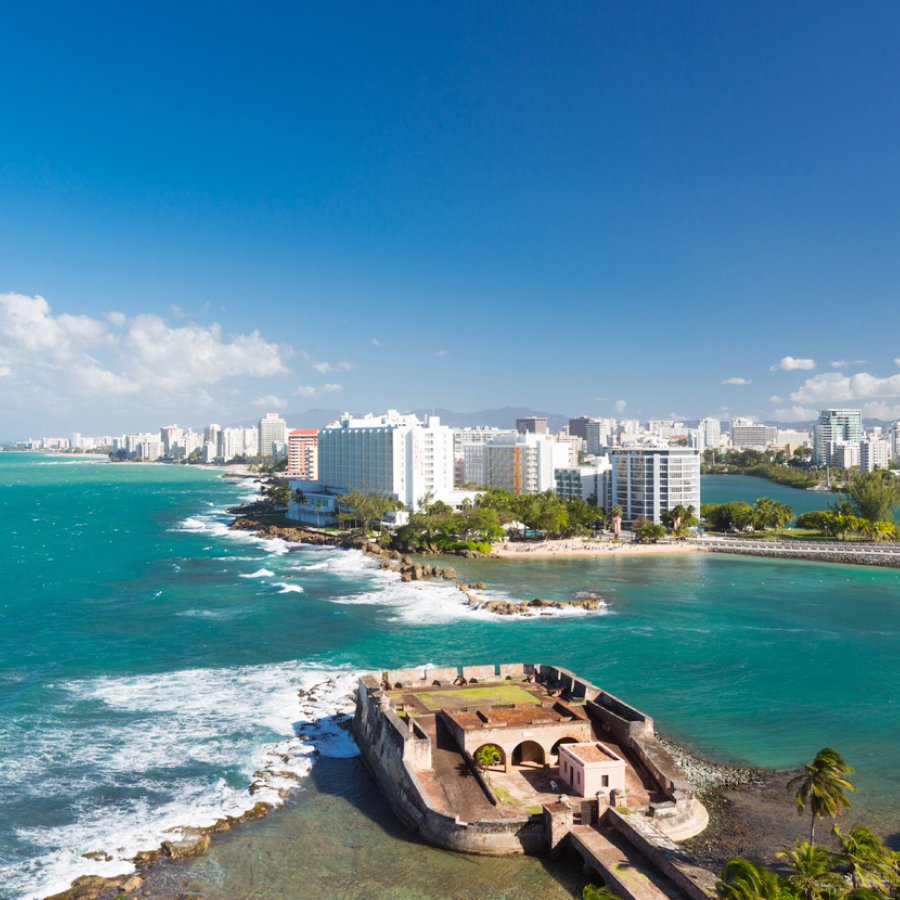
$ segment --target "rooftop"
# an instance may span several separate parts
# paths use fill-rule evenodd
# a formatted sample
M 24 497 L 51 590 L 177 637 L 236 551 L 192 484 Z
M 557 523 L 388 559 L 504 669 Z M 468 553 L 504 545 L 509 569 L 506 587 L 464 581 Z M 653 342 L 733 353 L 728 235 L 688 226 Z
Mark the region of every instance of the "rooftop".
M 622 761 L 620 757 L 607 748 L 602 744 L 593 742 L 591 743 L 584 743 L 568 744 L 564 746 L 564 751 L 587 763 L 596 763 Z

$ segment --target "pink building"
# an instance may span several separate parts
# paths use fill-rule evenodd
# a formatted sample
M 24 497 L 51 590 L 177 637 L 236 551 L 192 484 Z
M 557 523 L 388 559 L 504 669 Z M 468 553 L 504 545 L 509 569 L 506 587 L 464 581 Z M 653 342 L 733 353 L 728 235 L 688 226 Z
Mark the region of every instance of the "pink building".
M 569 786 L 573 793 L 587 797 L 598 794 L 609 799 L 611 790 L 616 790 L 621 796 L 625 791 L 625 760 L 612 751 L 609 747 L 599 742 L 586 742 L 582 743 L 564 743 L 559 746 L 559 775 Z
M 288 432 L 288 466 L 285 474 L 311 480 L 316 480 L 318 476 L 318 430 L 311 430 L 296 429 Z

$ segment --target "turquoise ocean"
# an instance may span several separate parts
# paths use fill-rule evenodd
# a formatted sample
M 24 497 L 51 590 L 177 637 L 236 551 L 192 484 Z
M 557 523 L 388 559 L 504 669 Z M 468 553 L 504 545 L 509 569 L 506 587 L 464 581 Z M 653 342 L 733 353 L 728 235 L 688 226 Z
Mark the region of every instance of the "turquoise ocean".
M 377 815 L 352 743 L 335 721 L 360 670 L 392 666 L 534 660 L 567 666 L 651 713 L 660 730 L 714 758 L 777 767 L 796 767 L 825 745 L 837 746 L 858 770 L 854 813 L 895 837 L 900 825 L 900 571 L 708 555 L 590 560 L 452 561 L 465 579 L 486 581 L 493 596 L 568 598 L 580 590 L 598 591 L 610 600 L 609 612 L 501 620 L 465 607 L 451 584 L 403 584 L 354 552 L 300 547 L 227 531 L 226 507 L 249 496 L 253 486 L 190 467 L 115 465 L 88 458 L 3 453 L 0 461 L 0 898 L 38 897 L 64 889 L 77 874 L 125 872 L 135 851 L 156 847 L 176 827 L 209 823 L 296 784 L 274 773 L 291 769 L 301 780 L 286 810 L 232 832 L 210 856 L 195 864 L 198 890 L 208 897 L 293 895 L 230 889 L 229 852 L 245 834 L 297 830 L 305 844 L 304 896 L 330 896 L 320 882 L 353 868 L 358 879 L 374 853 L 392 875 L 390 897 L 423 896 L 425 884 L 442 883 L 433 896 L 475 896 L 478 877 L 493 885 L 527 874 L 520 896 L 539 895 L 548 872 L 531 862 L 485 861 L 483 867 L 417 845 Z M 799 509 L 822 507 L 830 500 L 761 481 L 751 497 L 733 493 L 737 485 L 706 479 L 704 501 L 775 496 Z M 331 678 L 337 682 L 311 700 L 296 693 Z M 101 850 L 112 858 L 99 863 L 82 857 Z M 370 882 L 366 896 L 378 896 L 378 881 Z

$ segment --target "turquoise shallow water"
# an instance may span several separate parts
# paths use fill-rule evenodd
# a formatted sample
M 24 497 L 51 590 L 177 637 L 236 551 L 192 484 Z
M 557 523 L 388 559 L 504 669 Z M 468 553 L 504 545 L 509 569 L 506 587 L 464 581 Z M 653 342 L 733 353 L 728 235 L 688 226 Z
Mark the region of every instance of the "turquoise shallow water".
M 167 827 L 205 821 L 248 806 L 247 784 L 272 760 L 286 754 L 305 781 L 296 805 L 304 841 L 329 849 L 346 811 L 308 767 L 312 745 L 335 765 L 349 765 L 354 749 L 331 721 L 358 669 L 429 662 L 450 664 L 496 660 L 547 660 L 568 666 L 648 710 L 662 729 L 712 755 L 777 766 L 796 766 L 825 744 L 835 744 L 859 770 L 857 807 L 886 833 L 900 831 L 900 653 L 900 572 L 716 556 L 564 561 L 454 562 L 467 578 L 487 581 L 497 595 L 570 597 L 575 590 L 597 590 L 611 598 L 611 613 L 501 621 L 467 609 L 448 585 L 402 585 L 354 553 L 289 547 L 226 531 L 224 508 L 249 490 L 205 471 L 165 466 L 122 466 L 33 455 L 0 454 L 0 714 L 0 897 L 37 896 L 66 886 L 75 873 L 126 869 L 120 859 L 158 843 Z M 465 878 L 416 846 L 418 865 L 393 866 L 395 896 L 415 896 L 424 876 Z M 338 672 L 341 687 L 311 707 L 300 707 L 295 690 Z M 389 858 L 401 837 L 359 830 Z M 81 858 L 81 853 L 103 848 L 116 858 L 102 868 Z M 225 854 L 197 867 L 206 885 L 229 881 L 209 868 Z M 540 885 L 541 872 L 532 872 L 521 896 Z M 333 867 L 334 850 L 320 854 Z

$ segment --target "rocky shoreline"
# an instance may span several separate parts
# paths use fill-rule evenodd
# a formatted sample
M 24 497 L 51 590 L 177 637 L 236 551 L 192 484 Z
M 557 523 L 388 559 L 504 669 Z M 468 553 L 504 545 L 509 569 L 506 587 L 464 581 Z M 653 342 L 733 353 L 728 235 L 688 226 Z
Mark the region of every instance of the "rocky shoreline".
M 804 838 L 808 827 L 806 817 L 798 814 L 786 783 L 798 772 L 765 769 L 713 762 L 697 755 L 682 745 L 661 735 L 660 740 L 698 790 L 698 795 L 709 812 L 709 824 L 702 834 L 681 843 L 702 865 L 716 873 L 734 856 L 743 856 L 769 866 L 778 866 L 777 851 L 792 847 L 797 840 Z
M 139 896 L 143 898 L 166 897 L 153 889 L 153 871 L 159 863 L 175 863 L 201 856 L 208 851 L 213 837 L 244 823 L 261 819 L 280 806 L 266 801 L 257 801 L 240 815 L 219 817 L 212 825 L 197 827 L 191 826 L 171 829 L 172 838 L 164 841 L 155 849 L 140 851 L 131 859 L 136 871 L 116 876 L 85 875 L 74 879 L 67 890 L 48 896 L 44 900 L 120 900 L 125 896 Z M 287 800 L 295 791 L 284 783 L 299 783 L 301 776 L 289 768 L 290 758 L 287 753 L 279 753 L 278 758 L 285 768 L 275 768 L 279 763 L 253 773 L 253 779 L 247 787 L 247 794 L 251 797 L 263 790 L 274 790 L 283 801 Z M 299 689 L 297 695 L 301 704 L 316 700 L 317 691 L 334 685 L 334 681 L 330 680 L 307 689 Z M 83 858 L 100 862 L 111 862 L 114 858 L 104 849 L 84 853 Z M 315 740 L 315 724 L 312 722 L 296 736 L 301 740 Z M 346 713 L 346 730 L 350 731 L 351 716 Z
M 289 543 L 300 543 L 317 546 L 332 546 L 344 549 L 356 549 L 377 559 L 381 569 L 397 572 L 402 582 L 437 580 L 455 581 L 458 590 L 464 595 L 466 604 L 474 609 L 481 610 L 500 616 L 520 616 L 551 615 L 553 610 L 580 609 L 587 611 L 596 611 L 606 608 L 606 601 L 598 595 L 590 594 L 563 601 L 537 597 L 529 601 L 490 600 L 476 593 L 487 589 L 485 583 L 477 582 L 467 584 L 458 580 L 454 567 L 412 562 L 411 557 L 393 549 L 385 548 L 363 536 L 345 533 L 334 533 L 298 526 L 287 526 L 267 520 L 263 512 L 252 505 L 228 510 L 237 516 L 229 527 L 237 530 L 252 531 L 257 537 L 283 540 Z M 491 555 L 463 549 L 456 554 L 470 558 L 484 557 Z

